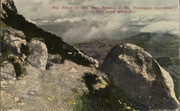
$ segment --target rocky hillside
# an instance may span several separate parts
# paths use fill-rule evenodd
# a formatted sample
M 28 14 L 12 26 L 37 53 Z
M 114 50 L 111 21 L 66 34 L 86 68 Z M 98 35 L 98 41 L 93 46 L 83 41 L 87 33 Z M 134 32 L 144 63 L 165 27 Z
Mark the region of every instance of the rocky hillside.
M 179 81 L 180 80 L 179 75 L 180 74 L 179 69 L 179 37 L 178 35 L 168 34 L 147 33 L 146 33 L 142 33 L 135 36 L 121 40 L 117 40 L 107 39 L 106 38 L 102 39 L 94 40 L 82 43 L 76 44 L 74 45 L 78 48 L 84 53 L 90 56 L 91 56 L 99 61 L 100 65 L 103 63 L 105 57 L 113 46 L 124 43 L 130 43 L 135 44 L 141 47 L 146 51 L 150 53 L 159 63 L 162 67 L 166 69 L 171 75 L 174 81 L 175 85 L 176 96 L 177 94 L 178 98 L 180 98 L 179 85 L 180 84 Z
M 2 6 L 3 10 L 1 14 L 2 19 L 1 20 L 6 24 L 10 26 L 15 29 L 23 31 L 26 37 L 26 41 L 28 42 L 32 41 L 30 40 L 35 37 L 43 41 L 47 47 L 49 53 L 54 54 L 60 54 L 64 59 L 68 59 L 77 63 L 80 64 L 88 66 L 93 66 L 97 67 L 98 65 L 97 61 L 90 58 L 82 53 L 77 49 L 71 45 L 67 43 L 64 42 L 61 38 L 56 36 L 56 35 L 46 32 L 40 28 L 39 28 L 34 24 L 27 21 L 25 19 L 22 15 L 17 14 L 16 11 L 13 11 L 7 7 L 9 6 L 14 7 L 13 4 L 9 5 L 4 5 L 9 3 L 5 2 Z
M 1 65 L 1 104 L 0 110 L 5 111 L 65 111 L 124 111 L 128 110 L 132 111 L 137 110 L 176 110 L 178 111 L 179 103 L 174 93 L 174 86 L 173 81 L 169 73 L 164 70 L 150 54 L 138 46 L 131 44 L 125 44 L 114 46 L 113 39 L 110 45 L 101 43 L 102 41 L 93 42 L 94 47 L 90 47 L 89 43 L 85 44 L 76 45 L 90 56 L 84 54 L 78 49 L 71 45 L 65 42 L 59 37 L 43 30 L 34 24 L 29 22 L 21 15 L 19 15 L 15 6 L 13 0 L 2 0 L 1 23 L 1 51 L 0 55 Z M 98 62 L 92 58 L 89 51 L 93 50 L 99 53 L 98 57 L 96 52 L 91 54 L 103 64 L 100 68 Z M 105 58 L 104 61 L 100 58 Z M 97 51 L 103 51 L 101 53 Z
M 88 87 L 86 87 L 85 81 L 84 77 L 89 77 L 84 74 L 89 72 L 89 75 L 94 75 L 99 74 L 96 77 L 104 78 L 103 77 L 102 73 L 95 70 L 95 68 L 82 66 L 68 60 L 64 60 L 61 55 L 55 55 L 49 54 L 46 45 L 42 42 L 36 38 L 32 38 L 31 42 L 27 42 L 25 38 L 26 38 L 25 34 L 21 31 L 14 29 L 7 25 L 2 22 L 1 49 L 1 111 L 13 110 L 26 111 L 40 110 L 63 111 L 76 110 L 76 107 L 81 107 L 82 105 L 80 97 L 84 94 L 88 94 Z M 108 84 L 104 81 L 105 82 L 97 84 L 97 88 L 105 87 Z M 77 103 L 80 106 L 76 106 Z

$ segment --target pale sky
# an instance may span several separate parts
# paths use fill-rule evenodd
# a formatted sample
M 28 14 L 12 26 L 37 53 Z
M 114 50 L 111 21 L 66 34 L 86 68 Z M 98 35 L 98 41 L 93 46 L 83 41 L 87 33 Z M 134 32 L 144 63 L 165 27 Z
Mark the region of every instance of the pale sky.
M 56 11 L 52 10 L 52 6 L 60 6 L 58 7 L 65 6 L 105 6 L 113 6 L 126 5 L 131 7 L 136 6 L 141 6 L 139 7 L 148 6 L 153 7 L 158 6 L 171 7 L 174 9 L 170 11 L 165 10 L 167 11 L 162 10 L 157 11 L 151 10 L 153 11 L 140 11 L 142 10 L 137 11 L 137 13 L 148 14 L 157 14 L 165 12 L 168 13 L 172 13 L 177 14 L 178 12 L 178 7 L 179 3 L 177 2 L 180 0 L 14 0 L 15 4 L 17 7 L 20 14 L 22 14 L 29 19 L 38 18 L 48 17 L 53 16 L 64 16 L 70 12 L 67 10 L 62 10 Z M 79 12 L 77 13 L 83 13 L 83 11 Z
M 66 40 L 64 41 L 71 41 L 71 39 L 77 39 L 82 41 L 87 39 L 104 37 L 118 38 L 119 35 L 126 37 L 128 33 L 130 35 L 136 33 L 147 32 L 162 33 L 166 33 L 179 34 L 179 9 L 178 4 L 179 6 L 179 0 L 14 0 L 16 6 L 19 13 L 23 15 L 27 19 L 35 23 L 40 26 L 46 25 L 47 28 L 49 24 L 50 25 L 56 25 L 57 28 L 67 28 L 63 32 L 59 34 L 59 30 L 54 30 L 49 27 L 48 31 L 52 31 L 60 36 Z M 87 7 L 95 6 L 100 7 L 105 6 L 109 7 L 114 6 L 118 7 L 119 6 L 128 6 L 132 9 L 129 10 L 134 10 L 133 8 L 134 6 L 141 7 L 152 7 L 152 10 L 136 10 L 135 14 L 101 14 L 97 13 L 93 14 L 89 13 L 89 10 L 62 10 L 61 7 L 64 6 L 73 6 L 71 7 L 79 6 L 89 6 Z M 155 6 L 160 7 L 171 7 L 173 10 L 154 10 Z M 60 8 L 58 11 L 51 8 L 54 6 L 56 6 Z M 60 24 L 65 23 L 67 27 Z M 42 19 L 38 22 L 37 19 Z

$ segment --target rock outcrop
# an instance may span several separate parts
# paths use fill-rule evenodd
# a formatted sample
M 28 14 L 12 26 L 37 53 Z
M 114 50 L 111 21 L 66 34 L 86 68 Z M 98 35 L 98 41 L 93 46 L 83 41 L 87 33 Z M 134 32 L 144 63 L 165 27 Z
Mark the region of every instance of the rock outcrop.
M 7 62 L 2 65 L 4 66 L 1 66 L 1 79 L 0 77 L 1 81 L 2 79 L 7 80 L 11 80 L 15 78 L 16 76 L 16 75 L 13 64 L 9 62 Z
M 4 4 L 10 9 L 14 12 L 17 13 L 17 9 L 15 5 L 14 6 L 14 1 L 12 0 L 2 0 L 1 2 Z
M 18 57 L 21 57 L 21 46 L 22 44 L 26 45 L 27 43 L 25 39 L 22 37 L 25 37 L 23 33 L 23 32 L 10 28 L 8 29 L 9 28 L 5 28 L 3 29 L 2 30 L 2 35 L 5 37 L 1 38 L 7 42 L 7 43 L 11 48 L 11 52 L 16 55 L 18 55 Z
M 162 33 L 141 33 L 139 34 L 138 34 L 129 38 L 124 39 L 120 40 L 112 39 L 100 38 L 102 39 L 96 39 L 91 41 L 87 41 L 83 43 L 76 44 L 74 45 L 84 53 L 98 60 L 100 67 L 103 62 L 105 57 L 113 46 L 125 43 L 129 43 L 134 44 L 141 47 L 153 56 L 161 66 L 162 67 L 167 71 L 168 71 L 173 79 L 175 92 L 178 99 L 180 100 L 180 76 L 180 69 L 179 64 L 180 66 L 179 49 L 179 42 L 180 40 L 179 35 L 174 34 Z
M 105 58 L 105 60 L 102 66 L 101 65 L 101 70 L 107 74 L 109 78 L 111 78 L 119 87 L 120 85 L 122 89 L 125 93 L 130 102 L 134 105 L 142 108 L 147 110 L 160 109 L 173 110 L 177 108 L 179 103 L 175 96 L 174 91 L 174 86 L 173 81 L 171 77 L 168 72 L 164 70 L 150 54 L 146 52 L 141 48 L 135 45 L 126 43 L 128 44 L 118 45 L 117 45 L 111 49 L 111 50 Z
M 29 61 L 31 65 L 35 66 L 40 69 L 43 70 L 47 67 L 46 66 L 48 55 L 47 49 L 46 45 L 42 42 L 34 39 L 33 38 L 29 44 L 28 43 L 29 48 L 29 52 L 30 54 L 27 59 L 28 61 L 28 63 Z
M 23 64 L 24 60 L 26 57 L 27 56 L 23 53 L 22 52 L 22 45 L 26 45 L 26 43 L 27 43 L 25 39 L 24 38 L 23 40 L 24 36 L 23 32 L 14 29 L 5 25 L 6 24 L 1 23 L 2 26 L 2 24 L 4 25 L 1 31 L 1 53 L 0 57 L 1 61 L 1 65 L 3 66 L 3 63 L 6 62 L 10 62 L 12 63 L 14 67 L 13 69 L 15 70 L 16 76 L 17 77 L 23 76 L 24 72 L 23 73 L 24 68 L 23 70 Z M 8 69 L 6 70 L 12 70 L 10 69 L 6 68 Z M 27 52 L 26 50 L 25 52 Z
M 27 43 L 28 42 L 30 42 L 33 37 L 36 37 L 44 40 L 44 42 L 47 47 L 49 53 L 52 54 L 59 54 L 65 59 L 67 59 L 79 64 L 86 66 L 93 67 L 97 67 L 99 66 L 98 61 L 84 54 L 79 50 L 73 46 L 65 42 L 59 37 L 55 35 L 45 31 L 43 29 L 39 28 L 34 24 L 29 22 L 21 15 L 20 15 L 13 11 L 4 4 L 2 4 L 2 7 L 5 13 L 1 13 L 2 18 L 1 20 L 6 24 L 10 26 L 15 29 L 20 30 L 25 34 Z
M 151 110 L 151 109 L 156 110 L 162 109 L 173 110 L 178 107 L 179 103 L 174 94 L 174 85 L 171 76 L 153 59 L 151 55 L 134 45 L 130 44 L 118 45 L 113 48 L 107 56 L 101 68 L 102 72 L 95 69 L 94 67 L 98 67 L 98 61 L 84 54 L 77 48 L 65 42 L 59 37 L 43 30 L 34 24 L 29 22 L 21 15 L 17 14 L 17 10 L 14 4 L 13 0 L 2 0 L 1 25 L 3 25 L 1 36 L 1 50 L 0 55 L 1 63 L 1 97 L 2 101 L 0 110 L 20 110 L 24 111 L 31 110 L 45 110 L 61 111 L 78 110 L 83 111 L 90 110 L 94 111 L 99 110 L 114 110 L 112 111 L 121 110 L 132 110 L 136 109 Z M 100 48 L 104 48 L 104 44 L 101 44 Z M 104 71 L 108 76 L 108 77 L 103 73 Z M 16 79 L 21 79 L 23 76 L 22 81 Z M 113 46 L 110 44 L 109 48 Z M 100 55 L 96 56 L 101 58 Z M 101 53 L 106 53 L 107 51 L 103 52 Z

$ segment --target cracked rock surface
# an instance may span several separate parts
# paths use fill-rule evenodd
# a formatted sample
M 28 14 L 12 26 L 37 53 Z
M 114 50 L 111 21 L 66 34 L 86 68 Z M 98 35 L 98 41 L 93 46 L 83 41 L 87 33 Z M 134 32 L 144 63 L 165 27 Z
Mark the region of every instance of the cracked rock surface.
M 138 106 L 138 105 L 147 109 L 151 110 L 156 109 L 169 110 L 173 110 L 177 108 L 179 104 L 179 102 L 176 97 L 174 91 L 174 84 L 172 79 L 169 73 L 162 68 L 152 56 L 141 48 L 135 45 L 128 43 L 120 45 L 118 45 L 114 46 L 105 58 L 104 62 L 101 67 L 101 71 L 105 72 L 118 86 L 121 86 L 127 96 L 128 99 L 134 104 Z

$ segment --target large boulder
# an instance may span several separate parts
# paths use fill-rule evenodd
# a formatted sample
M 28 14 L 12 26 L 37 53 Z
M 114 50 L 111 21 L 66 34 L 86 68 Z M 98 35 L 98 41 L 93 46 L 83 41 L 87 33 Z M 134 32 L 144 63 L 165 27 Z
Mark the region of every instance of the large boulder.
M 166 109 L 167 110 L 173 110 L 177 108 L 179 104 L 174 92 L 174 84 L 172 79 L 169 73 L 162 68 L 152 56 L 141 48 L 137 46 L 132 44 L 127 43 L 122 45 L 117 45 L 111 49 L 111 50 L 105 58 L 103 65 L 101 67 L 101 71 L 105 72 L 119 87 L 120 85 L 123 91 L 124 91 L 126 95 L 128 100 L 134 105 L 139 107 L 143 109 L 150 110 L 160 109 L 162 110 Z
M 29 44 L 28 43 L 29 49 L 30 56 L 29 54 L 27 61 L 28 59 L 28 63 L 29 61 L 31 65 L 35 66 L 35 67 L 40 69 L 43 70 L 46 68 L 46 65 L 48 57 L 48 53 L 46 45 L 42 42 L 38 40 L 34 39 L 33 38 Z

